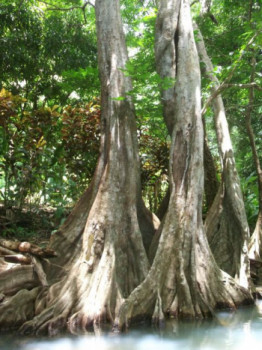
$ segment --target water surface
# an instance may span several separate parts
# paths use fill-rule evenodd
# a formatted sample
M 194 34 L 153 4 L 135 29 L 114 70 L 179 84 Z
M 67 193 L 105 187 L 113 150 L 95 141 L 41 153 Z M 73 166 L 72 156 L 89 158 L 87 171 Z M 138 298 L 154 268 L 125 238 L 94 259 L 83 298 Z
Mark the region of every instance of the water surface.
M 0 339 L 0 350 L 90 350 L 174 350 L 178 349 L 189 350 L 201 349 L 206 350 L 220 349 L 227 350 L 262 350 L 262 301 L 258 301 L 255 306 L 247 307 L 240 309 L 235 312 L 221 312 L 217 313 L 217 319 L 201 322 L 178 322 L 174 320 L 167 321 L 165 328 L 161 330 L 143 325 L 138 326 L 134 329 L 125 334 L 116 335 L 109 332 L 98 335 L 90 334 L 83 336 L 74 337 L 70 336 L 65 336 L 57 338 L 22 338 L 15 335 L 2 335 Z

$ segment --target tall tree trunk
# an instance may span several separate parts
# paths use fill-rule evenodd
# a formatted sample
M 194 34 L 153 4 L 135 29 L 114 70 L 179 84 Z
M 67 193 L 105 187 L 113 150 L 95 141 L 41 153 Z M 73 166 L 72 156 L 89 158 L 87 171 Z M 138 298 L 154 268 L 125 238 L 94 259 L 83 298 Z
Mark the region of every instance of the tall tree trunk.
M 60 271 L 58 282 L 42 289 L 35 302 L 34 318 L 23 324 L 21 332 L 46 333 L 53 335 L 67 327 L 71 332 L 84 331 L 90 326 L 106 321 L 113 321 L 121 303 L 147 275 L 149 265 L 144 246 L 148 248 L 149 244 L 158 222 L 146 209 L 142 201 L 141 192 L 134 105 L 128 93 L 132 87 L 130 79 L 123 74 L 128 57 L 121 20 L 119 0 L 96 0 L 96 17 L 98 44 L 98 53 L 101 87 L 101 103 L 102 111 L 101 120 L 102 130 L 101 153 L 96 172 L 90 187 L 80 200 L 67 221 L 53 237 L 51 245 L 59 254 L 53 265 L 59 265 Z M 8 304 L 14 309 L 14 299 L 11 299 L 0 312 L 0 325 L 10 325 L 15 316 L 10 314 Z M 53 283 L 57 275 L 47 265 L 46 270 L 48 283 Z M 21 312 L 18 303 L 15 314 Z M 144 239 L 144 245 L 142 241 L 142 234 Z
M 245 115 L 247 132 L 251 146 L 252 154 L 256 169 L 257 174 L 258 188 L 259 210 L 256 225 L 253 233 L 250 240 L 249 245 L 249 256 L 254 259 L 262 258 L 262 171 L 260 162 L 256 146 L 253 128 L 252 127 L 251 119 L 254 101 L 254 89 L 252 86 L 249 91 L 249 102 L 246 111 Z M 252 70 L 250 80 L 251 83 L 254 83 L 255 77 L 255 73 L 256 61 L 254 56 L 252 59 Z
M 161 79 L 170 78 L 175 82 L 177 71 L 177 65 L 176 46 L 178 41 L 176 36 L 178 32 L 177 28 L 178 28 L 180 1 L 165 1 L 160 2 L 160 9 L 157 18 L 156 23 L 155 46 L 155 56 L 157 73 L 158 73 Z M 174 121 L 175 97 L 174 91 L 175 87 L 175 84 L 167 89 L 163 89 L 161 92 L 161 96 L 163 108 L 163 116 L 170 136 L 172 136 L 175 120 Z
M 227 272 L 239 282 L 243 286 L 247 288 L 249 285 L 249 264 L 247 248 L 247 244 L 249 237 L 249 231 L 241 189 L 240 182 L 236 168 L 232 145 L 223 102 L 221 95 L 217 95 L 212 101 L 214 113 L 216 131 L 219 151 L 221 159 L 222 171 L 222 177 L 220 187 L 212 206 L 208 212 L 205 224 L 209 243 L 215 258 L 220 268 Z M 213 66 L 209 57 L 208 57 L 202 35 L 195 24 L 195 29 L 198 30 L 198 36 L 197 47 L 200 58 L 203 64 L 203 72 L 212 82 L 212 87 L 211 91 L 215 92 L 219 86 L 218 80 L 213 73 Z
M 174 85 L 161 91 L 161 95 L 163 108 L 163 116 L 170 136 L 172 136 L 175 121 L 174 117 L 175 101 L 175 96 L 174 92 L 177 66 L 176 47 L 177 41 L 174 35 L 178 35 L 177 27 L 178 25 L 179 11 L 180 1 L 171 1 L 168 5 L 164 3 L 161 10 L 157 16 L 155 42 L 155 55 L 157 72 L 163 81 L 166 78 L 174 80 Z M 218 190 L 218 183 L 216 180 L 214 169 L 214 163 L 208 145 L 206 138 L 204 140 L 204 157 L 205 179 L 205 189 L 207 202 L 207 206 L 210 207 Z M 162 220 L 167 211 L 170 194 L 170 190 L 168 190 L 157 211 L 157 216 Z M 210 2 L 205 2 L 207 7 L 210 7 Z
M 174 125 L 170 157 L 170 176 L 171 192 L 168 210 L 163 222 L 158 248 L 151 268 L 145 280 L 131 294 L 121 308 L 116 324 L 120 329 L 133 318 L 151 315 L 155 321 L 160 321 L 166 314 L 179 317 L 198 318 L 213 314 L 213 309 L 217 307 L 233 307 L 244 302 L 250 302 L 252 299 L 248 291 L 241 287 L 228 275 L 218 268 L 209 248 L 202 221 L 202 200 L 204 172 L 203 167 L 203 128 L 201 116 L 200 90 L 200 71 L 197 52 L 195 44 L 190 13 L 190 6 L 188 0 L 172 0 L 170 1 L 162 1 L 159 9 L 157 30 L 164 32 L 156 34 L 165 36 L 167 29 L 167 36 L 176 41 L 177 50 L 174 45 L 172 50 L 176 49 L 175 53 L 177 66 L 176 71 L 176 83 L 174 93 Z M 175 8 L 178 12 L 178 26 L 172 31 L 159 23 Z M 159 56 L 159 65 L 163 56 L 163 66 L 165 63 L 164 54 Z

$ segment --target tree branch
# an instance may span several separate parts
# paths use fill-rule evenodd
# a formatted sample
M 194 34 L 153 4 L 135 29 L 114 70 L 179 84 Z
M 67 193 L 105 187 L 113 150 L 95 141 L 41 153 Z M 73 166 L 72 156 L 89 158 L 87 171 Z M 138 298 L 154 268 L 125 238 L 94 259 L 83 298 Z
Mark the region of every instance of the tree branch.
M 233 76 L 234 73 L 238 65 L 238 64 L 242 59 L 248 47 L 253 43 L 255 39 L 262 31 L 261 29 L 255 33 L 246 45 L 244 49 L 241 50 L 240 55 L 235 64 L 233 68 L 228 76 L 221 85 L 222 85 L 230 81 Z
M 252 88 L 262 91 L 262 87 L 255 83 L 237 84 L 222 83 L 210 97 L 209 97 L 201 111 L 202 115 L 206 113 L 207 108 L 213 100 L 215 98 L 223 91 L 228 88 L 232 88 L 245 89 Z
M 82 9 L 82 6 L 74 6 L 67 8 L 62 8 L 48 2 L 42 0 L 39 2 L 43 3 L 48 6 L 52 6 L 45 9 L 49 11 L 49 10 L 56 11 L 54 10 L 63 11 L 70 11 L 76 9 Z
M 253 43 L 255 39 L 262 31 L 261 29 L 255 33 L 252 37 L 247 44 L 244 49 L 241 50 L 240 55 L 236 62 L 235 63 L 233 68 L 227 77 L 216 90 L 207 100 L 203 108 L 202 109 L 202 115 L 206 112 L 207 108 L 210 104 L 213 99 L 222 91 L 224 90 L 224 84 L 226 87 L 230 87 L 228 86 L 229 84 L 228 83 L 232 78 L 237 67 L 239 63 L 242 59 L 248 47 Z M 233 85 L 247 85 L 245 84 L 230 84 Z M 254 88 L 258 88 L 256 87 L 259 85 L 255 84 L 257 86 Z
M 254 88 L 260 91 L 262 91 L 262 87 L 259 85 L 253 82 L 253 83 L 237 84 L 225 84 L 223 85 L 225 89 L 226 88 L 234 87 L 237 88 Z
M 211 4 L 212 4 L 212 0 L 200 0 L 201 8 L 201 14 L 204 15 L 210 12 Z
M 94 7 L 94 6 L 90 1 L 86 1 L 82 6 L 74 6 L 66 8 L 62 8 L 48 2 L 43 0 L 39 1 L 42 3 L 43 3 L 48 6 L 52 6 L 51 7 L 47 7 L 46 10 L 51 11 L 71 11 L 75 9 L 80 9 L 84 11 L 87 5 Z
M 192 6 L 200 1 L 198 0 L 193 0 L 190 5 L 191 6 Z
M 34 244 L 28 242 L 10 241 L 4 239 L 0 239 L 0 246 L 7 249 L 24 253 L 29 253 L 40 257 L 44 257 L 48 258 L 56 256 L 56 254 L 53 249 L 46 248 L 42 248 Z
M 29 256 L 26 256 L 22 254 L 16 254 L 14 255 L 8 255 L 4 256 L 4 260 L 7 262 L 15 263 L 20 264 L 27 265 L 31 264 L 32 260 Z
M 33 256 L 32 255 L 32 260 L 34 268 L 34 270 L 36 273 L 40 282 L 41 282 L 42 286 L 48 286 L 47 278 L 40 260 L 37 257 Z

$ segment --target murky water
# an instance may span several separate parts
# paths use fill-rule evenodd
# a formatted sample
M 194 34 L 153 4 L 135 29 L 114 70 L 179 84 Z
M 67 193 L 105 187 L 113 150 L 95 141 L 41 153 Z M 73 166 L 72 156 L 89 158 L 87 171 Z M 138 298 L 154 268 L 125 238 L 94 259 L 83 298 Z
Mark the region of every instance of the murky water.
M 89 350 L 174 350 L 178 349 L 189 350 L 201 349 L 206 350 L 220 349 L 225 350 L 262 350 L 262 301 L 260 301 L 253 307 L 246 307 L 232 313 L 228 312 L 221 312 L 217 314 L 217 319 L 212 321 L 198 322 L 177 322 L 173 320 L 167 322 L 166 327 L 161 330 L 156 330 L 155 328 L 142 326 L 130 331 L 126 334 L 116 335 L 108 333 L 95 336 L 94 334 L 76 337 L 65 336 L 53 339 L 17 338 L 13 335 L 2 335 L 0 339 L 0 350 Z

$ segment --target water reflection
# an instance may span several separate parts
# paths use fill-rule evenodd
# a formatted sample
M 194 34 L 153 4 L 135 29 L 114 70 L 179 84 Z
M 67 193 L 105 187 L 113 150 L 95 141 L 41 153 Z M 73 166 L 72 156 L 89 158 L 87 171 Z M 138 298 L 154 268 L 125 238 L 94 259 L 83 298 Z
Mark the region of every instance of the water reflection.
M 88 335 L 77 337 L 66 336 L 55 339 L 32 339 L 26 338 L 14 339 L 13 335 L 1 337 L 0 342 L 0 349 L 11 350 L 17 349 L 22 350 L 84 350 L 88 349 L 93 350 L 172 350 L 180 349 L 187 350 L 196 349 L 211 350 L 215 349 L 232 350 L 238 350 L 247 349 L 252 347 L 252 350 L 261 349 L 262 339 L 262 302 L 260 301 L 253 307 L 248 307 L 240 309 L 236 312 L 219 312 L 215 320 L 210 320 L 202 322 L 178 322 L 174 320 L 168 321 L 165 328 L 161 330 L 143 326 L 133 330 L 126 334 L 122 335 L 104 334 L 100 336 Z

